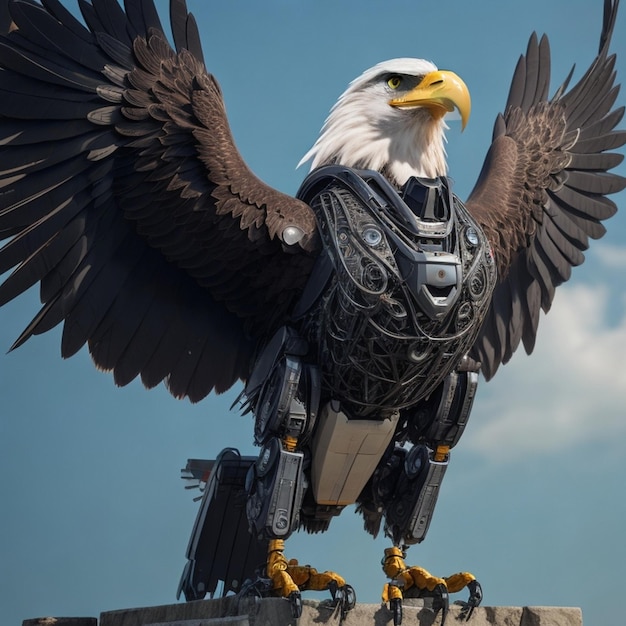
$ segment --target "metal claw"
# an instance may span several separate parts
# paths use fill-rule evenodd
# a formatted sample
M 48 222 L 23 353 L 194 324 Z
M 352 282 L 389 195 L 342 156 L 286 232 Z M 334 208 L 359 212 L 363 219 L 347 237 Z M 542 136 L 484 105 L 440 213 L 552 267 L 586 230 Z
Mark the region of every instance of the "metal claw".
M 288 599 L 290 603 L 292 615 L 293 618 L 297 619 L 301 617 L 303 608 L 301 594 L 299 591 L 294 591 L 289 594 Z
M 447 586 L 444 584 L 438 584 L 434 589 L 432 593 L 432 608 L 436 615 L 440 610 L 442 613 L 441 626 L 444 626 L 449 608 L 449 596 Z
M 271 591 L 272 583 L 271 579 L 259 576 L 254 579 L 249 579 L 244 582 L 237 596 L 241 599 L 249 597 L 262 598 L 267 597 Z
M 340 589 L 341 599 L 341 617 L 342 621 L 346 618 L 347 613 L 355 607 L 356 603 L 356 594 L 354 588 L 350 585 L 346 585 Z
M 394 626 L 401 626 L 403 617 L 402 598 L 393 598 L 389 600 L 389 607 L 393 614 L 393 620 Z
M 340 605 L 341 622 L 343 621 L 350 610 L 353 609 L 356 603 L 356 594 L 353 587 L 347 584 L 343 586 L 339 587 L 336 581 L 332 580 L 328 585 L 328 588 L 331 594 L 332 601 L 334 606 Z
M 461 604 L 460 619 L 463 620 L 468 621 L 476 607 L 479 606 L 483 598 L 482 588 L 480 584 L 477 580 L 473 580 L 466 585 L 470 593 L 467 603 L 462 601 L 456 603 Z

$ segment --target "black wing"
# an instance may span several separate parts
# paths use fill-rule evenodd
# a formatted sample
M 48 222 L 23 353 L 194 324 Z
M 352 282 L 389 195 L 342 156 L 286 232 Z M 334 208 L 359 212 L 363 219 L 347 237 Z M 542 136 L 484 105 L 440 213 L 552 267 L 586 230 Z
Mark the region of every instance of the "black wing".
M 168 45 L 152 0 L 126 0 L 124 11 L 115 0 L 78 1 L 86 27 L 56 0 L 10 0 L 9 7 L 16 29 L 0 39 L 0 239 L 9 239 L 0 252 L 0 273 L 15 268 L 0 288 L 0 306 L 39 282 L 43 307 L 12 347 L 63 322 L 62 356 L 73 356 L 86 342 L 97 367 L 114 372 L 115 381 L 123 386 L 139 375 L 148 388 L 165 381 L 172 394 L 198 401 L 214 389 L 221 392 L 248 374 L 255 343 L 284 319 L 309 274 L 317 244 L 314 215 L 308 206 L 263 184 L 249 171 L 233 143 L 218 83 L 204 68 L 196 25 L 183 0 L 171 0 L 170 13 L 176 51 Z M 283 231 L 289 226 L 289 237 L 283 242 Z
M 614 130 L 623 116 L 624 108 L 612 109 L 620 88 L 615 83 L 615 57 L 607 54 L 618 6 L 618 0 L 606 0 L 599 54 L 579 82 L 566 92 L 571 75 L 549 100 L 550 52 L 547 38 L 531 37 L 526 55 L 521 57 L 514 75 L 505 112 L 496 121 L 493 140 L 478 181 L 467 202 L 467 207 L 482 225 L 493 247 L 499 275 L 491 306 L 471 354 L 482 363 L 482 370 L 487 380 L 493 376 L 500 364 L 509 360 L 521 341 L 527 353 L 533 351 L 541 308 L 546 313 L 551 307 L 556 287 L 569 279 L 572 267 L 582 263 L 590 238 L 599 239 L 606 231 L 601 222 L 615 214 L 616 205 L 605 196 L 626 188 L 626 179 L 608 172 L 623 160 L 623 155 L 607 152 L 626 144 L 626 131 Z

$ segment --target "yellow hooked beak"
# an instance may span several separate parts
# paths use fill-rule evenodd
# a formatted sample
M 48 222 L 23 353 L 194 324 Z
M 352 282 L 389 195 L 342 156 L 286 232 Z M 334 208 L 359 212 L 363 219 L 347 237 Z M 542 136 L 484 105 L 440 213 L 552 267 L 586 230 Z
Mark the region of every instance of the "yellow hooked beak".
M 426 75 L 420 83 L 409 92 L 400 97 L 390 100 L 389 105 L 400 108 L 409 108 L 418 106 L 428 108 L 434 119 L 439 119 L 456 108 L 461 116 L 462 130 L 466 126 L 471 110 L 471 100 L 468 88 L 460 77 L 453 72 L 442 70 L 437 70 Z

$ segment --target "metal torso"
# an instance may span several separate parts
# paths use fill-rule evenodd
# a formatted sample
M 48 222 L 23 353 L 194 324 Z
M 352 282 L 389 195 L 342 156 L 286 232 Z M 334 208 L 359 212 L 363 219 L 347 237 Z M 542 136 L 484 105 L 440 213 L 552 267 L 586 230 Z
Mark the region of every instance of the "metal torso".
M 450 189 L 447 179 L 410 179 L 398 194 L 379 173 L 329 165 L 314 171 L 304 182 L 297 196 L 311 205 L 317 214 L 324 250 L 296 313 L 302 334 L 318 349 L 317 361 L 321 369 L 323 391 L 342 403 L 353 417 L 378 419 L 396 410 L 413 406 L 430 394 L 461 360 L 472 344 L 483 320 L 496 279 L 496 271 L 488 242 L 478 225 Z
M 213 468 L 193 532 L 180 587 L 189 601 L 215 590 L 217 580 L 224 580 L 224 592 L 237 591 L 245 578 L 260 581 L 270 593 L 274 584 L 254 572 L 269 539 L 283 541 L 300 527 L 314 533 L 326 530 L 331 520 L 352 502 L 365 521 L 365 529 L 375 536 L 381 529 L 398 546 L 421 542 L 426 536 L 450 456 L 469 418 L 478 380 L 477 364 L 465 357 L 484 318 L 495 281 L 495 267 L 484 235 L 444 180 L 410 180 L 398 194 L 379 174 L 332 166 L 318 169 L 304 181 L 298 197 L 309 203 L 317 213 L 324 248 L 289 325 L 279 328 L 260 352 L 242 395 L 244 409 L 255 416 L 255 443 L 261 447 L 257 460 L 227 450 L 209 466 Z M 241 550 L 234 570 L 229 556 Z

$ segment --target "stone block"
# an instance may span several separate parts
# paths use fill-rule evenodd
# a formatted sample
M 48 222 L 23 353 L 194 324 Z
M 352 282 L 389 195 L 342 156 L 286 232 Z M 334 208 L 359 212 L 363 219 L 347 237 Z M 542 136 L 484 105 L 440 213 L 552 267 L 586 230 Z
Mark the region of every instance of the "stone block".
M 304 601 L 302 616 L 297 620 L 292 617 L 289 603 L 283 599 L 249 599 L 239 602 L 233 597 L 211 600 L 101 613 L 99 626 L 317 626 L 324 624 L 331 626 L 339 626 L 341 619 L 337 609 L 330 607 L 327 602 Z M 582 626 L 582 613 L 579 608 L 559 607 L 486 607 L 476 608 L 466 626 Z M 387 606 L 380 604 L 357 604 L 343 622 L 341 626 L 393 626 L 393 617 Z M 403 623 L 421 626 L 438 626 L 441 621 L 441 616 L 408 600 L 405 606 Z M 450 609 L 447 625 L 459 624 L 460 607 L 453 605 Z

